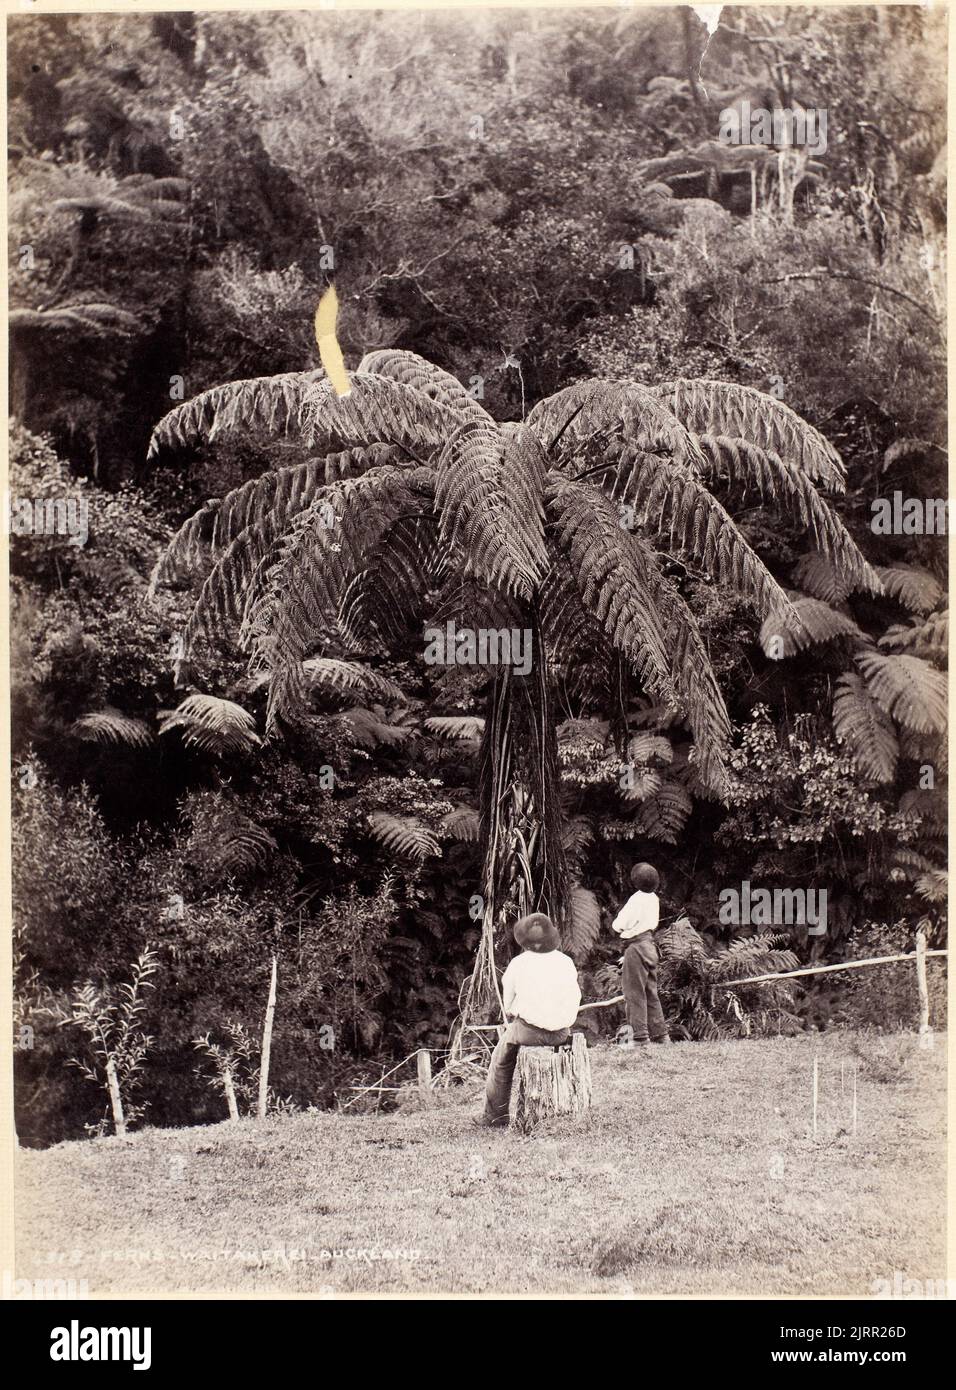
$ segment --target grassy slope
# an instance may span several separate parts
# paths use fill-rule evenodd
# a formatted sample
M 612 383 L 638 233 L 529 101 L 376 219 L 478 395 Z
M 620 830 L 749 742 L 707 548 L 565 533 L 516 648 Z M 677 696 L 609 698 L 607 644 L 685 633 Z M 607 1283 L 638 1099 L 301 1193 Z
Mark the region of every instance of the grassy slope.
M 19 1153 L 17 1277 L 85 1277 L 91 1296 L 146 1290 L 311 1293 L 454 1291 L 803 1295 L 868 1294 L 874 1277 L 944 1277 L 945 1046 L 921 1052 L 910 1039 L 865 1043 L 858 1090 L 859 1132 L 849 1133 L 853 1039 L 829 1036 L 703 1045 L 685 1044 L 638 1054 L 607 1046 L 591 1050 L 596 1099 L 589 1118 L 529 1138 L 470 1126 L 477 1107 L 472 1093 L 386 1116 L 311 1114 L 183 1130 L 146 1130 L 123 1142 L 114 1138 Z M 351 1248 L 418 1248 L 420 1259 L 374 1262 L 322 1257 L 323 1251 Z M 813 1054 L 820 1055 L 822 1080 L 818 1138 L 810 1136 L 810 1073 Z

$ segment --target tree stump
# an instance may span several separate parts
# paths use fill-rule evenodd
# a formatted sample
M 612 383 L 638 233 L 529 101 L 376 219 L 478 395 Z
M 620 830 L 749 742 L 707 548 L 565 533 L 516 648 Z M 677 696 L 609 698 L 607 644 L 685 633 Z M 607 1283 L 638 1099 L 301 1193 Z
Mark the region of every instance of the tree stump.
M 528 1134 L 543 1120 L 555 1115 L 581 1115 L 589 1109 L 591 1101 L 591 1072 L 586 1039 L 580 1034 L 574 1034 L 566 1043 L 556 1046 L 522 1046 L 519 1052 L 513 1089 L 511 1126 Z

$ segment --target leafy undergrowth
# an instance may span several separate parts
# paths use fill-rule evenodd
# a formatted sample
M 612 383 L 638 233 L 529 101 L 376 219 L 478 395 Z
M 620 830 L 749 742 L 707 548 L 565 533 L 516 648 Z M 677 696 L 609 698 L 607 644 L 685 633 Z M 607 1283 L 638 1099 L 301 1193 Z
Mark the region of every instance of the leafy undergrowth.
M 595 1104 L 580 1123 L 554 1121 L 530 1138 L 472 1127 L 480 1105 L 473 1087 L 445 1093 L 431 1107 L 378 1117 L 320 1113 L 181 1130 L 145 1130 L 124 1141 L 112 1138 L 19 1153 L 17 1278 L 85 1278 L 91 1297 L 150 1291 L 225 1291 L 339 1296 L 353 1293 L 456 1292 L 867 1296 L 878 1278 L 944 1276 L 945 1040 L 926 1050 L 913 1046 L 891 1084 L 868 1075 L 852 1036 L 829 1035 L 629 1050 L 605 1046 L 591 1049 Z M 821 1059 L 817 1136 L 811 1130 L 812 1057 Z M 857 1129 L 852 1133 L 855 1073 Z

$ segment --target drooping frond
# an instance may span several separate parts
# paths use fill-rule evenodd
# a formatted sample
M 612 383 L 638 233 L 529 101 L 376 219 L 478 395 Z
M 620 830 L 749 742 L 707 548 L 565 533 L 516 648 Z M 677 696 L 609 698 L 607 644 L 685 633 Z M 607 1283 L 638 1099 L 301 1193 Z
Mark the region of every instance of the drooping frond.
M 621 528 L 611 502 L 586 484 L 551 473 L 547 493 L 547 509 L 570 562 L 571 571 L 585 607 L 598 619 L 611 642 L 632 662 L 651 693 L 669 704 L 679 703 L 696 740 L 702 780 L 719 792 L 725 785 L 724 764 L 730 736 L 729 717 L 694 617 L 674 587 L 665 583 L 652 548 L 639 536 Z
M 70 730 L 77 738 L 83 741 L 112 745 L 122 744 L 129 747 L 142 748 L 147 747 L 153 742 L 153 736 L 147 724 L 142 720 L 125 715 L 111 707 L 81 716 L 72 723 Z
M 813 645 L 844 639 L 857 643 L 866 641 L 866 636 L 850 617 L 816 599 L 793 594 L 788 609 L 770 612 L 760 628 L 760 642 L 765 654 L 776 661 L 791 656 Z
M 592 949 L 599 937 L 601 928 L 601 916 L 599 903 L 594 893 L 579 884 L 574 884 L 571 889 L 570 898 L 570 911 L 562 938 L 562 949 L 566 951 L 577 961 L 583 960 Z
M 388 723 L 384 709 L 379 706 L 374 709 L 358 706 L 353 706 L 335 717 L 337 722 L 347 730 L 353 742 L 358 746 L 369 749 L 381 746 L 399 746 L 413 736 L 414 730 L 406 725 Z
M 894 624 L 877 640 L 880 647 L 907 652 L 912 655 L 929 659 L 939 664 L 945 663 L 948 655 L 948 612 L 944 611 L 928 617 L 924 622 L 917 621 L 909 625 Z
M 364 448 L 341 451 L 275 470 L 241 485 L 221 499 L 211 499 L 180 528 L 167 547 L 154 570 L 151 583 L 154 590 L 160 584 L 175 584 L 202 570 L 248 530 L 242 553 L 253 569 L 291 516 L 308 506 L 322 487 L 384 466 L 409 466 L 404 451 L 383 444 Z
M 492 419 L 477 400 L 455 377 L 413 352 L 393 348 L 376 350 L 366 354 L 358 366 L 359 373 L 375 374 L 413 388 L 444 406 L 466 417 L 486 422 Z
M 944 597 L 944 589 L 930 572 L 913 566 L 898 565 L 894 567 L 882 567 L 876 571 L 882 581 L 885 591 L 910 611 L 919 614 L 927 614 L 937 607 Z
M 469 806 L 459 805 L 442 817 L 441 824 L 443 831 L 452 839 L 468 842 L 478 842 L 480 838 L 480 816 L 477 810 Z
M 542 635 L 554 671 L 572 701 L 583 701 L 589 708 L 596 702 L 599 708 L 609 708 L 613 705 L 616 668 L 621 659 L 593 613 L 585 607 L 565 557 L 559 557 L 546 578 L 539 597 L 539 605 Z
M 690 467 L 697 467 L 702 461 L 700 449 L 693 436 L 649 387 L 631 381 L 598 379 L 582 382 L 560 391 L 540 402 L 530 412 L 527 422 L 550 458 L 572 457 L 583 447 L 608 439 L 617 439 L 645 452 L 661 452 Z
M 297 430 L 300 410 L 309 387 L 325 378 L 319 369 L 308 372 L 287 373 L 263 378 L 245 379 L 220 385 L 203 392 L 167 413 L 154 428 L 148 451 L 148 460 L 154 460 L 162 449 L 178 449 L 214 441 L 222 435 L 243 430 L 260 430 L 274 436 L 284 435 Z
M 794 584 L 808 595 L 831 606 L 840 606 L 847 600 L 850 586 L 826 556 L 817 552 L 812 552 L 799 558 L 793 568 L 792 575 Z
M 366 567 L 368 555 L 401 514 L 419 511 L 431 502 L 432 474 L 428 468 L 405 470 L 386 468 L 330 486 L 306 509 L 298 514 L 277 548 L 278 554 L 266 573 L 260 573 L 247 601 L 242 636 L 253 652 L 253 665 L 272 672 L 266 728 L 271 729 L 277 714 L 292 716 L 302 708 L 305 689 L 302 664 L 317 641 L 335 625 L 348 583 Z M 332 507 L 332 525 L 326 507 Z
M 724 480 L 731 491 L 744 495 L 753 488 L 763 505 L 783 515 L 789 515 L 809 534 L 814 546 L 849 589 L 863 588 L 875 593 L 882 591 L 879 579 L 860 551 L 840 518 L 821 497 L 808 474 L 790 459 L 759 447 L 744 439 L 715 434 L 701 434 L 699 441 L 706 460 L 704 476 Z
M 674 781 L 665 781 L 657 793 L 642 802 L 636 817 L 636 829 L 638 833 L 669 844 L 676 844 L 693 808 L 692 798 L 683 786 Z
M 314 657 L 303 663 L 303 669 L 311 687 L 339 692 L 345 690 L 360 690 L 377 698 L 397 704 L 407 704 L 406 694 L 399 685 L 367 667 L 354 662 L 328 657 Z
M 179 729 L 185 742 L 206 752 L 218 754 L 246 753 L 261 743 L 252 715 L 232 701 L 206 694 L 193 694 L 185 699 L 175 710 L 161 713 L 160 735 Z
M 348 585 L 343 595 L 340 611 L 340 626 L 346 643 L 353 651 L 382 652 L 394 648 L 408 632 L 420 613 L 429 593 L 441 588 L 449 565 L 449 548 L 440 542 L 437 518 L 429 514 L 400 517 L 369 552 L 367 565 Z
M 372 812 L 366 818 L 372 836 L 396 855 L 419 863 L 432 856 L 440 854 L 439 842 L 429 829 L 416 818 L 398 816 L 383 812 Z
M 754 597 L 762 611 L 788 606 L 786 596 L 757 554 L 752 549 L 728 512 L 689 469 L 628 445 L 616 450 L 612 444 L 605 449 L 612 462 L 593 478 L 600 488 L 617 502 L 633 509 L 633 524 L 645 532 L 658 535 L 669 550 L 679 549 L 703 565 L 715 578 L 745 595 Z
M 366 373 L 355 373 L 350 376 L 351 390 L 348 396 L 338 396 L 328 380 L 315 380 L 306 389 L 299 414 L 299 426 L 306 441 L 315 452 L 362 447 L 383 443 L 403 447 L 416 462 L 421 463 L 450 437 L 462 422 L 461 413 L 434 400 L 422 392 L 380 376 Z
M 813 481 L 818 481 L 830 491 L 845 491 L 845 470 L 838 452 L 822 434 L 780 400 L 755 388 L 714 380 L 693 380 L 680 378 L 654 387 L 654 392 L 687 428 L 697 434 L 723 435 L 747 440 L 764 450 L 771 451 L 798 467 Z
M 871 649 L 857 655 L 856 659 L 863 673 L 869 693 L 896 721 L 917 734 L 945 732 L 947 721 L 946 680 L 942 673 L 918 657 L 898 654 L 884 654 Z
M 871 698 L 861 677 L 854 671 L 843 675 L 837 683 L 833 704 L 833 726 L 838 739 L 848 745 L 855 761 L 865 777 L 879 783 L 892 782 L 895 778 L 899 747 L 892 721 L 884 709 Z
M 485 718 L 474 716 L 436 716 L 425 719 L 424 724 L 426 730 L 444 739 L 454 741 L 478 741 L 485 727 Z
M 546 510 L 570 564 L 571 572 L 585 607 L 597 618 L 613 645 L 625 653 L 649 689 L 665 699 L 673 694 L 670 661 L 666 645 L 663 618 L 656 601 L 663 582 L 651 551 L 638 537 L 622 529 L 608 500 L 584 484 L 551 472 L 546 491 Z
M 520 427 L 507 435 L 491 419 L 484 423 L 471 420 L 461 426 L 448 441 L 438 462 L 435 499 L 441 518 L 441 531 L 451 546 L 460 544 L 469 559 L 469 567 L 474 573 L 506 591 L 530 599 L 547 566 L 543 519 L 542 490 L 546 461 L 531 431 Z

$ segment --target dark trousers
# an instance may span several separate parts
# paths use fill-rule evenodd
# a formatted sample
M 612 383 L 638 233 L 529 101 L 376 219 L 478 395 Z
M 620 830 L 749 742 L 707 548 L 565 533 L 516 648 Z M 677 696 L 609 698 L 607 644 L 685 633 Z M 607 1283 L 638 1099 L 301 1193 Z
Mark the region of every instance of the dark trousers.
M 622 985 L 625 998 L 625 1010 L 627 1022 L 631 1029 L 634 1042 L 661 1041 L 669 1035 L 659 999 L 657 981 L 658 952 L 651 933 L 647 932 L 633 940 L 625 950 L 622 977 Z
M 518 1018 L 511 1022 L 497 1044 L 492 1057 L 486 1084 L 486 1102 L 483 1118 L 484 1125 L 503 1126 L 508 1124 L 510 1099 L 516 1062 L 521 1045 L 538 1046 L 559 1045 L 567 1040 L 570 1030 L 566 1028 L 554 1031 L 542 1030 Z

